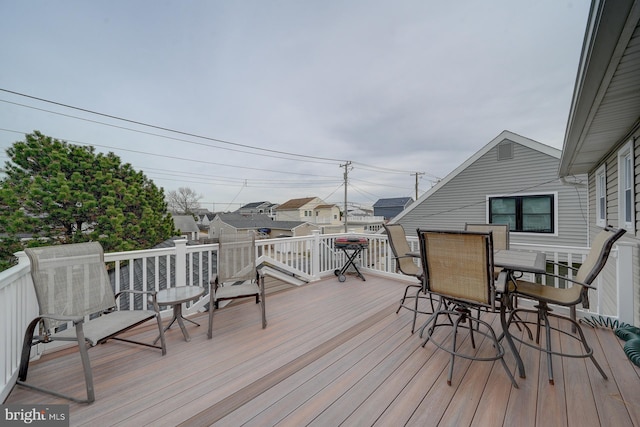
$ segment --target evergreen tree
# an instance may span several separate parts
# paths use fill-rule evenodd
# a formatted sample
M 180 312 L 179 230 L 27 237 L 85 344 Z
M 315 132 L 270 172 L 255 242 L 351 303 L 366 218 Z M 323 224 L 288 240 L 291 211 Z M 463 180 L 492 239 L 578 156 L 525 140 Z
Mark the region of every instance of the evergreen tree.
M 5 164 L 6 176 L 0 183 L 0 230 L 4 229 L 7 243 L 18 233 L 29 233 L 36 237 L 42 237 L 45 244 L 99 241 L 106 251 L 124 251 L 148 248 L 174 235 L 176 231 L 164 198 L 163 190 L 159 188 L 141 172 L 135 171 L 130 164 L 122 164 L 120 158 L 114 154 L 95 153 L 94 147 L 73 145 L 44 135 L 36 131 L 11 146 L 7 151 L 10 161 Z

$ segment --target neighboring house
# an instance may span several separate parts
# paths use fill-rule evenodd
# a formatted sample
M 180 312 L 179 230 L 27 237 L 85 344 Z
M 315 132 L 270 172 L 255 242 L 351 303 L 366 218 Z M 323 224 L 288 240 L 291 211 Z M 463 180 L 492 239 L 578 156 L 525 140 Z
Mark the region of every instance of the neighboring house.
M 600 276 L 598 298 L 603 314 L 618 316 L 626 322 L 640 325 L 640 266 L 638 229 L 640 225 L 638 212 L 640 195 L 640 0 L 603 0 L 593 2 L 587 27 L 572 100 L 559 170 L 560 177 L 584 173 L 588 174 L 588 212 L 589 232 L 591 239 L 607 224 L 628 230 L 618 244 L 617 262 L 610 262 Z
M 268 216 L 273 219 L 275 219 L 275 209 L 280 205 L 265 201 L 255 202 L 249 203 L 243 206 L 237 210 L 237 213 L 244 215 L 249 215 L 264 214 Z
M 373 207 L 364 206 L 360 205 L 361 206 L 350 206 L 347 210 L 348 217 L 349 216 L 373 216 L 374 212 Z
M 409 197 L 398 197 L 396 198 L 389 198 L 379 199 L 373 206 L 375 216 L 381 216 L 385 218 L 385 220 L 390 220 L 399 214 L 403 211 L 414 202 L 413 198 Z
M 510 223 L 510 242 L 548 245 L 587 246 L 587 205 L 586 176 L 571 177 L 564 180 L 559 179 L 557 173 L 562 151 L 508 131 L 504 131 L 434 186 L 409 207 L 390 222 L 403 224 L 408 235 L 416 235 L 416 228 L 463 229 L 466 223 Z
M 341 223 L 341 219 L 340 210 L 338 206 L 334 204 L 328 204 L 318 197 L 307 197 L 309 198 L 292 199 L 280 205 L 276 209 L 276 220 L 281 221 L 303 221 L 322 226 L 324 232 L 329 227 L 339 227 Z
M 181 235 L 185 236 L 188 240 L 192 240 L 197 241 L 199 238 L 199 228 L 193 216 L 189 215 L 173 215 L 174 227 L 180 231 Z
M 215 215 L 214 213 L 207 212 L 205 213 L 201 213 L 198 215 L 197 224 L 203 229 L 208 229 L 209 226 Z
M 223 233 L 235 233 L 243 231 L 252 230 L 258 232 L 261 237 L 268 238 L 286 236 L 302 236 L 311 235 L 313 230 L 318 230 L 318 226 L 302 221 L 274 221 L 265 214 L 246 216 L 235 213 L 220 213 L 216 215 L 209 228 L 209 238 L 216 239 Z

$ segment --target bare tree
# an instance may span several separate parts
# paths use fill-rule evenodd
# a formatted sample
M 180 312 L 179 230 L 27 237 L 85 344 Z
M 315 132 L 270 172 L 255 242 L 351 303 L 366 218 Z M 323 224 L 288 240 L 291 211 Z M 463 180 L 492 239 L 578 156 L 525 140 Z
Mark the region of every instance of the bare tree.
M 166 199 L 170 211 L 177 214 L 194 215 L 196 210 L 200 208 L 199 200 L 203 198 L 203 196 L 196 193 L 193 189 L 186 187 L 180 187 L 177 191 L 173 190 L 168 192 Z

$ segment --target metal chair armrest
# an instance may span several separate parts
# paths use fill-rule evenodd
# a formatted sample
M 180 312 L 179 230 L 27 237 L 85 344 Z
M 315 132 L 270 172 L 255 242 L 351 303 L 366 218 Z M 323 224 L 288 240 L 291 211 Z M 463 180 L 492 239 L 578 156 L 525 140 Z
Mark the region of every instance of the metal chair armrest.
M 158 303 L 157 302 L 157 291 L 154 290 L 150 291 L 128 290 L 123 290 L 115 294 L 114 298 L 117 300 L 121 295 L 125 293 L 129 294 L 144 295 L 150 295 L 149 301 L 153 306 L 155 312 L 158 313 L 160 312 Z
M 62 322 L 68 322 L 70 321 L 76 324 L 84 322 L 84 317 L 82 316 L 71 316 L 59 315 L 46 313 L 38 316 L 36 319 L 49 319 Z
M 554 273 L 545 273 L 544 276 L 549 277 L 557 278 L 563 280 L 565 280 L 574 284 L 576 284 L 589 289 L 597 289 L 597 287 L 591 285 L 565 276 L 553 274 Z M 515 285 L 517 289 L 517 280 L 515 284 Z
M 127 290 L 122 290 L 116 294 L 115 295 L 116 300 L 121 295 L 125 293 L 142 295 L 147 294 L 154 296 L 158 293 L 154 290 L 150 291 L 146 291 L 132 290 L 125 289 Z

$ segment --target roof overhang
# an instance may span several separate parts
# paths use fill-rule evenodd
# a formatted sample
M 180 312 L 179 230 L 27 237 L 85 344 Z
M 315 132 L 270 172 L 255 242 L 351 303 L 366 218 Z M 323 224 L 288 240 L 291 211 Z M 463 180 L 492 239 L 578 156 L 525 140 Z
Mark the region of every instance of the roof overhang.
M 604 157 L 617 145 L 628 138 L 638 125 L 640 116 L 640 0 L 593 0 L 584 40 L 565 136 L 559 171 L 561 177 L 589 172 L 596 168 Z

